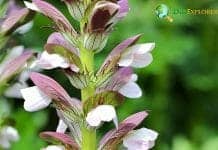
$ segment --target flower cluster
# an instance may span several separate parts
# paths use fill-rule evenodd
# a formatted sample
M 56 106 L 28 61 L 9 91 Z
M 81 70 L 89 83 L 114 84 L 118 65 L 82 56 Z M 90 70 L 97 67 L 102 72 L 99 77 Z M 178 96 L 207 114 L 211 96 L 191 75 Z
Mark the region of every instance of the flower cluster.
M 47 2 L 40 0 L 34 0 L 30 2 L 25 1 L 25 5 L 30 9 L 43 14 L 51 19 L 55 24 L 56 31 L 50 35 L 44 47 L 45 50 L 40 54 L 33 65 L 42 69 L 51 69 L 58 68 L 62 70 L 74 87 L 81 90 L 81 101 L 76 98 L 70 96 L 61 85 L 49 77 L 39 73 L 33 72 L 29 75 L 35 85 L 21 90 L 22 95 L 25 100 L 24 105 L 25 110 L 32 112 L 45 108 L 51 105 L 54 106 L 60 119 L 56 132 L 43 132 L 39 135 L 44 139 L 54 144 L 59 143 L 59 145 L 51 145 L 45 149 L 65 149 L 69 150 L 74 149 L 92 150 L 96 149 L 103 150 L 114 150 L 119 148 L 121 144 L 129 150 L 146 150 L 152 148 L 158 135 L 155 131 L 145 128 L 134 130 L 147 116 L 147 112 L 143 111 L 132 115 L 119 123 L 116 113 L 115 108 L 123 103 L 124 97 L 135 98 L 142 96 L 142 92 L 137 83 L 137 75 L 133 72 L 133 68 L 142 68 L 148 66 L 152 61 L 152 56 L 151 52 L 156 45 L 153 43 L 148 43 L 136 44 L 141 35 L 136 35 L 125 40 L 116 46 L 107 57 L 100 68 L 96 72 L 94 66 L 94 57 L 97 53 L 101 52 L 107 43 L 108 37 L 117 23 L 127 15 L 129 9 L 127 0 L 63 0 L 67 7 L 72 17 L 80 23 L 80 31 L 76 31 L 67 18 L 56 8 Z M 104 137 L 97 143 L 96 130 L 105 122 L 109 122 L 114 121 L 115 128 L 106 133 Z M 68 128 L 70 133 L 66 132 Z

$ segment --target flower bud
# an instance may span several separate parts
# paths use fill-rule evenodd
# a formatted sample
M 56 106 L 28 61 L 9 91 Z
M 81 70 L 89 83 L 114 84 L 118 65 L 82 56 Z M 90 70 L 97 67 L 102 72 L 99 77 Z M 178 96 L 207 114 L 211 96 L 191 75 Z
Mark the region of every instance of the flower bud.
M 98 52 L 103 49 L 106 44 L 108 38 L 108 34 L 111 30 L 113 25 L 113 21 L 112 21 L 114 17 L 118 12 L 120 7 L 118 4 L 112 2 L 106 1 L 100 1 L 96 3 L 89 17 L 88 23 L 86 27 L 85 28 L 85 32 L 86 34 L 84 38 L 84 47 L 89 50 L 94 50 L 92 51 Z
M 66 4 L 68 9 L 70 13 L 73 18 L 79 21 L 83 18 L 87 7 L 83 1 L 79 0 L 64 0 L 65 4 Z
M 106 44 L 108 39 L 108 35 L 103 33 L 93 33 L 91 34 L 86 34 L 84 38 L 84 47 L 89 50 L 94 50 L 96 53 L 100 51 L 104 48 Z

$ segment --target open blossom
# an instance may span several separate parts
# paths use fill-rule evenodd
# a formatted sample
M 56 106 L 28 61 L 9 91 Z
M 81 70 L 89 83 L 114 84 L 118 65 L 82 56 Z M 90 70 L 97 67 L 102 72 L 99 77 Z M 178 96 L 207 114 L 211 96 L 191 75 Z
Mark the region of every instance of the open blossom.
M 123 67 L 125 68 L 120 68 L 117 72 L 108 79 L 107 82 L 105 82 L 102 84 L 97 88 L 97 92 L 108 91 L 116 91 L 123 95 L 124 96 L 131 98 L 140 98 L 138 97 L 142 96 L 142 92 L 140 88 L 136 82 L 137 80 L 137 75 L 135 74 L 133 74 L 132 69 L 128 67 Z
M 117 126 L 117 117 L 116 112 L 113 106 L 109 105 L 100 105 L 98 106 L 92 110 L 87 114 L 86 120 L 90 126 L 94 127 L 98 127 L 101 123 L 102 122 L 109 122 L 113 120 L 116 126 Z
M 153 43 L 147 43 L 145 44 L 137 44 L 130 47 L 122 54 L 120 59 L 118 63 L 119 65 L 125 67 L 130 66 L 138 68 L 140 68 L 144 67 L 148 65 L 152 62 L 153 59 L 151 53 L 150 53 L 153 48 L 154 48 L 155 44 Z
M 131 131 L 123 140 L 123 145 L 127 148 L 129 149 L 127 150 L 146 150 L 150 149 L 154 146 L 155 142 L 156 138 L 157 140 L 158 133 L 152 130 L 146 128 L 142 128 L 140 129 Z
M 0 147 L 5 148 L 3 149 L 7 149 L 10 148 L 11 144 L 11 142 L 15 142 L 19 140 L 19 135 L 16 129 L 10 126 L 5 126 L 1 128 L 0 131 Z

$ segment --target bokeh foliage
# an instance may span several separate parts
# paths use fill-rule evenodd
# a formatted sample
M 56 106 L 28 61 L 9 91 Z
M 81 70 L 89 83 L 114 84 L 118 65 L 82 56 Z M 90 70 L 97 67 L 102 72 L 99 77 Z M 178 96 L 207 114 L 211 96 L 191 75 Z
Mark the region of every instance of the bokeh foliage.
M 218 146 L 217 142 L 218 138 L 218 130 L 217 126 L 218 122 L 218 61 L 218 15 L 211 16 L 178 14 L 170 15 L 174 18 L 174 22 L 170 23 L 165 20 L 158 19 L 154 12 L 157 5 L 163 3 L 169 6 L 170 9 L 193 8 L 211 8 L 218 9 L 218 2 L 215 0 L 204 0 L 200 1 L 196 0 L 191 1 L 167 0 L 129 0 L 131 8 L 129 15 L 120 23 L 115 28 L 104 51 L 96 57 L 96 68 L 99 66 L 110 51 L 114 46 L 126 38 L 139 33 L 144 33 L 140 42 L 156 42 L 156 47 L 153 52 L 154 60 L 150 66 L 141 70 L 136 70 L 139 75 L 138 81 L 144 92 L 143 97 L 137 100 L 126 99 L 124 105 L 119 108 L 118 112 L 120 120 L 132 113 L 142 110 L 147 110 L 150 115 L 142 125 L 156 130 L 160 133 L 155 150 L 216 150 Z M 11 116 L 17 121 L 16 125 L 21 135 L 21 139 L 19 143 L 14 144 L 12 150 L 30 150 L 37 150 L 45 144 L 38 136 L 39 131 L 46 130 L 55 130 L 57 122 L 57 118 L 55 118 L 55 112 L 52 108 L 47 111 L 32 113 L 25 112 L 22 108 L 23 100 L 8 100 L 12 104 L 14 116 Z M 52 31 L 52 23 L 44 16 L 37 14 L 34 20 L 34 26 L 31 32 L 24 35 L 16 37 L 20 43 L 37 51 L 42 50 L 48 36 Z M 61 83 L 72 96 L 80 97 L 78 91 L 70 87 L 70 83 L 62 74 L 59 70 L 54 71 L 46 71 L 45 73 L 51 76 Z M 77 24 L 68 14 L 65 5 L 58 0 L 50 0 L 50 2 L 62 10 L 75 25 Z M 111 127 L 104 125 L 101 129 L 102 132 Z

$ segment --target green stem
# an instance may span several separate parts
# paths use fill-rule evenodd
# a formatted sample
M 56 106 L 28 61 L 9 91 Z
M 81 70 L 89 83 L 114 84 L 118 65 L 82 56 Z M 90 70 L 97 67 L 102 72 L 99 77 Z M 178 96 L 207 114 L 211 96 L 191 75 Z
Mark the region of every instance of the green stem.
M 82 150 L 96 150 L 96 142 L 97 144 L 96 137 L 96 131 L 94 129 L 90 129 L 85 125 L 84 124 L 81 130 L 82 132 Z M 80 56 L 84 71 L 87 74 L 94 73 L 94 53 L 91 51 L 87 50 L 83 48 L 81 48 L 80 51 Z M 95 89 L 91 82 L 89 82 L 87 87 L 81 90 L 81 98 L 83 102 L 89 98 L 89 97 L 94 95 Z

